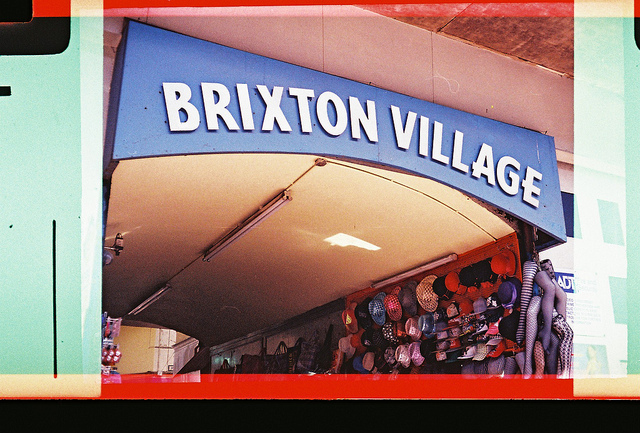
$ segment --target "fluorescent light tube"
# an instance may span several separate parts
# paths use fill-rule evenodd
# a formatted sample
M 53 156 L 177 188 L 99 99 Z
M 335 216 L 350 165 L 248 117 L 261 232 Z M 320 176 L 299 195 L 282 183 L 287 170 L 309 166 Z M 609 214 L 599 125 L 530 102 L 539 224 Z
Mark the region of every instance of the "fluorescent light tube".
M 218 241 L 203 255 L 203 261 L 208 261 L 227 247 L 237 240 L 288 202 L 292 200 L 292 196 L 287 189 L 279 194 L 273 199 L 244 221 L 233 230 Z
M 136 315 L 148 307 L 155 302 L 161 297 L 170 289 L 171 289 L 171 285 L 167 284 L 160 289 L 140 304 L 128 313 L 128 315 Z
M 399 274 L 381 281 L 374 283 L 371 287 L 375 289 L 387 286 L 419 274 L 438 267 L 451 262 L 457 260 L 458 256 L 454 253 L 444 257 Z

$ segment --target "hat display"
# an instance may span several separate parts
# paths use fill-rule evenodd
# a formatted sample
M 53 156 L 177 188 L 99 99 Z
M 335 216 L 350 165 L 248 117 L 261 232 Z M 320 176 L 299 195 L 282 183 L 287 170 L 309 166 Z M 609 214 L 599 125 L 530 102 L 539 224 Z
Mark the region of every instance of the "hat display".
M 489 352 L 487 354 L 488 357 L 490 357 L 494 358 L 499 356 L 503 353 L 506 348 L 504 341 L 505 340 L 500 340 L 498 344 L 494 346 L 493 347 L 490 343 L 486 343 L 489 348 Z
M 363 346 L 367 347 L 371 347 L 373 344 L 373 328 L 369 328 L 365 330 L 364 331 L 361 336 L 361 342 Z
M 512 341 L 516 341 L 516 335 L 519 323 L 520 315 L 520 310 L 513 310 L 510 314 L 504 317 L 500 320 L 499 327 L 499 332 L 503 337 Z
M 342 316 L 343 323 L 344 323 L 348 333 L 356 333 L 358 330 L 358 324 L 355 313 L 355 308 L 357 305 L 357 303 L 352 303 L 350 307 L 343 311 Z
M 409 367 L 411 360 L 409 353 L 409 344 L 402 344 L 397 347 L 395 353 L 395 357 L 398 362 L 405 368 Z
M 364 333 L 364 329 L 360 329 L 357 333 L 351 335 L 350 340 L 351 345 L 355 348 L 358 349 L 358 348 L 363 346 L 362 343 L 362 336 Z
M 471 264 L 463 268 L 459 272 L 459 282 L 468 288 L 477 284 L 476 280 L 476 276 Z
M 475 357 L 476 353 L 476 345 L 470 345 L 466 347 L 465 347 L 462 354 L 457 358 L 459 359 L 471 359 Z
M 485 298 L 481 297 L 480 297 L 473 302 L 473 310 L 474 314 L 478 314 L 483 313 L 487 310 L 487 302 Z
M 420 343 L 420 351 L 423 356 L 423 357 L 427 358 L 431 352 L 432 353 L 436 348 L 436 342 L 433 340 L 422 340 Z
M 427 312 L 418 318 L 418 327 L 423 334 L 427 338 L 432 338 L 434 335 L 435 325 L 435 321 L 432 313 Z
M 395 321 L 399 321 L 402 317 L 402 307 L 399 299 L 397 294 L 400 290 L 399 286 L 397 291 L 393 292 L 384 297 L 383 303 L 387 314 L 390 320 Z
M 387 339 L 385 339 L 381 329 L 374 329 L 371 336 L 372 346 L 382 349 L 384 349 L 388 346 L 389 342 Z
M 440 276 L 435 279 L 433 283 L 433 290 L 440 299 L 445 300 L 450 300 L 456 292 L 451 291 L 446 287 L 445 276 Z
M 459 316 L 460 312 L 459 308 L 459 304 L 457 302 L 453 301 L 446 309 L 446 314 L 448 318 L 453 318 Z
M 414 316 L 418 313 L 417 306 L 417 302 L 416 289 L 418 285 L 418 282 L 414 280 L 409 280 L 403 285 L 401 290 L 397 295 L 402 307 L 403 311 L 409 316 Z
M 459 287 L 460 285 L 460 281 L 458 273 L 454 271 L 451 271 L 446 275 L 445 280 L 445 285 L 448 290 L 452 292 L 458 292 Z
M 392 344 L 397 344 L 398 340 L 395 325 L 391 322 L 387 322 L 382 326 L 381 330 L 383 337 Z
M 353 368 L 358 372 L 362 374 L 368 374 L 371 372 L 365 368 L 364 368 L 363 364 L 363 360 L 364 354 L 356 355 L 353 359 Z
M 373 370 L 374 366 L 375 358 L 375 353 L 371 351 L 367 351 L 363 356 L 362 361 L 362 365 L 364 369 L 370 372 Z
M 384 359 L 388 365 L 392 368 L 396 367 L 398 363 L 395 357 L 395 348 L 391 346 L 389 346 L 385 349 L 384 354 Z
M 356 352 L 356 348 L 351 344 L 351 336 L 345 336 L 338 341 L 338 346 L 341 352 L 342 351 L 345 355 L 346 359 L 348 359 L 352 357 L 355 353 Z
M 498 275 L 493 272 L 491 268 L 491 264 L 489 259 L 478 262 L 471 266 L 474 273 L 476 283 L 481 284 L 485 282 L 496 282 Z
M 507 280 L 502 282 L 499 287 L 497 293 L 498 298 L 503 307 L 509 309 L 513 308 L 517 298 L 518 294 L 517 288 L 513 282 Z
M 476 345 L 476 353 L 473 358 L 474 361 L 480 361 L 484 360 L 487 355 L 489 351 L 487 345 L 484 343 L 480 343 Z
M 369 303 L 373 300 L 369 296 L 356 306 L 354 310 L 356 317 L 358 323 L 361 328 L 366 329 L 373 325 L 373 321 L 369 312 Z
M 422 333 L 420 329 L 418 322 L 418 318 L 414 317 L 410 317 L 405 323 L 405 331 L 408 336 L 414 341 L 420 340 Z
M 417 366 L 421 366 L 424 363 L 425 359 L 421 352 L 421 344 L 418 340 L 409 345 L 409 355 L 413 364 Z
M 497 293 L 495 293 L 486 298 L 486 306 L 487 310 L 494 310 L 500 307 L 501 307 L 501 303 Z
M 375 323 L 381 326 L 386 322 L 386 317 L 385 308 L 383 300 L 386 295 L 384 292 L 380 292 L 369 302 L 368 309 L 372 319 Z
M 428 312 L 432 312 L 436 310 L 438 305 L 438 295 L 434 292 L 433 288 L 433 284 L 437 277 L 438 276 L 432 275 L 427 275 L 424 279 L 420 281 L 416 288 L 416 294 L 417 300 L 420 305 L 424 310 Z

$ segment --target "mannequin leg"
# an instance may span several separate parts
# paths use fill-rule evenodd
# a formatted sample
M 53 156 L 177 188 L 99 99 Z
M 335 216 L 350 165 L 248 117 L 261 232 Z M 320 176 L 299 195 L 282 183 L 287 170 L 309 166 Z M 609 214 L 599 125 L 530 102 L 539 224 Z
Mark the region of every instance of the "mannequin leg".
M 520 314 L 518 327 L 516 331 L 516 343 L 521 344 L 524 340 L 527 314 L 527 310 L 532 296 L 534 279 L 538 271 L 538 265 L 533 261 L 526 261 L 523 266 L 523 282 L 521 291 L 520 310 Z
M 518 365 L 514 356 L 509 356 L 505 358 L 504 376 L 508 377 L 515 375 L 518 373 Z
M 543 293 L 541 305 L 541 310 L 543 318 L 543 326 L 539 333 L 539 337 L 542 343 L 544 351 L 548 351 L 551 334 L 552 323 L 554 306 L 556 294 L 556 287 L 547 273 L 542 270 L 535 275 L 535 281 L 542 289 L 544 293 Z
M 558 359 L 560 340 L 555 332 L 551 332 L 550 344 L 549 345 L 549 350 L 545 352 L 545 365 L 546 373 L 550 375 L 556 375 L 558 370 Z
M 553 328 L 558 334 L 560 338 L 559 355 L 561 367 L 560 377 L 567 378 L 570 376 L 572 351 L 573 347 L 573 331 L 562 315 L 557 315 L 553 321 Z
M 545 355 L 544 350 L 542 347 L 542 343 L 538 340 L 536 340 L 534 347 L 535 371 L 535 378 L 539 378 L 543 377 L 544 373 L 545 365 Z
M 540 311 L 541 300 L 541 296 L 532 296 L 527 312 L 526 328 L 525 349 L 525 364 L 523 373 L 525 378 L 530 376 L 533 372 L 533 352 L 534 346 L 538 332 L 538 315 Z
M 559 285 L 557 281 L 554 269 L 552 263 L 550 259 L 546 259 L 542 261 L 541 260 L 540 265 L 541 269 L 545 271 L 549 276 L 556 289 L 555 292 L 555 300 L 554 302 L 556 311 L 564 317 L 566 317 L 566 308 L 567 298 L 566 294 Z
M 525 364 L 525 353 L 523 351 L 516 353 L 515 358 L 515 359 L 518 365 L 520 372 L 524 372 Z

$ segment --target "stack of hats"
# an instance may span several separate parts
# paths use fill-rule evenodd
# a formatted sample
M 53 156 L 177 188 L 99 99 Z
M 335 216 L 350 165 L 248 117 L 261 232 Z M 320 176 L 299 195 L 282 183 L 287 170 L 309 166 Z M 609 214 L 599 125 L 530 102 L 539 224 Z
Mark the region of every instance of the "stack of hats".
M 471 363 L 484 363 L 473 370 L 488 371 L 488 360 L 504 358 L 504 351 L 518 326 L 519 300 L 522 284 L 515 275 L 516 257 L 512 251 L 505 250 L 489 259 L 484 259 L 454 270 L 448 269 L 445 273 L 425 275 L 417 281 L 412 279 L 373 294 L 358 302 L 351 302 L 341 315 L 348 336 L 339 340 L 339 348 L 352 363 L 355 371 L 362 373 L 386 372 L 399 369 L 451 371 Z M 500 365 L 493 363 L 491 370 L 497 370 Z

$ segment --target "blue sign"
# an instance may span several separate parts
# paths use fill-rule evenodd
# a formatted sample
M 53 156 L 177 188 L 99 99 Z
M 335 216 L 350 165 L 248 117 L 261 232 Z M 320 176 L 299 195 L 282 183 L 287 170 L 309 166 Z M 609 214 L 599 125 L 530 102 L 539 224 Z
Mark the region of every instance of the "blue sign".
M 561 242 L 566 240 L 565 228 L 553 138 L 539 133 L 338 77 L 130 21 L 119 55 L 119 65 L 112 89 L 113 102 L 117 110 L 110 120 L 107 145 L 113 160 L 158 156 L 209 153 L 293 153 L 345 158 L 390 167 L 436 180 L 482 200 L 537 227 Z
M 565 292 L 570 293 L 575 293 L 575 283 L 574 274 L 572 273 L 555 272 L 556 279 L 559 285 Z

